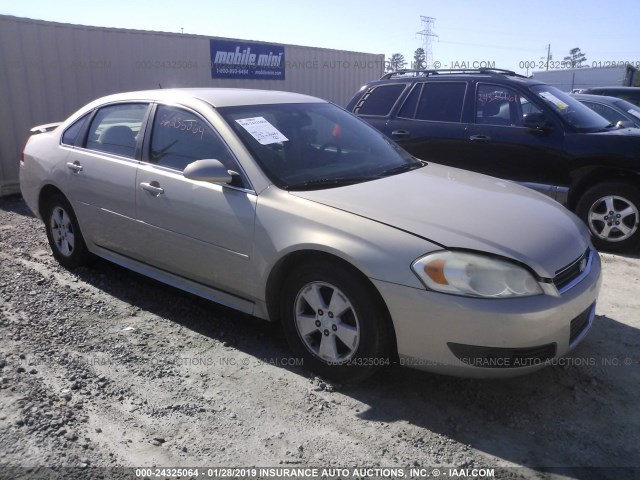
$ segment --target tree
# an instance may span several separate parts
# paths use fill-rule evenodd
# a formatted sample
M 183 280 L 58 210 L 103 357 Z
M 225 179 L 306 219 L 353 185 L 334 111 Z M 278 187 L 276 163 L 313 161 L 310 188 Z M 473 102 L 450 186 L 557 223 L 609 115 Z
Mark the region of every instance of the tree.
M 583 62 L 587 61 L 586 55 L 582 52 L 581 52 L 580 48 L 576 47 L 571 49 L 568 56 L 564 57 L 564 62 L 569 62 L 572 68 L 581 68 Z
M 394 72 L 405 68 L 407 63 L 403 55 L 399 53 L 393 53 L 387 61 L 386 72 Z
M 422 69 L 426 68 L 426 56 L 423 48 L 419 48 L 415 50 L 414 55 L 413 67 L 411 68 L 418 69 Z

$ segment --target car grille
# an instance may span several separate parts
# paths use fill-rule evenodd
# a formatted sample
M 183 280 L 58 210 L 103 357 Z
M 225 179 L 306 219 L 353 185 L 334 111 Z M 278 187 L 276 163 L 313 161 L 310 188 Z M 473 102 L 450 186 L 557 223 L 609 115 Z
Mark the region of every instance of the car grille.
M 560 293 L 562 293 L 570 288 L 574 281 L 587 272 L 590 265 L 591 257 L 591 252 L 589 248 L 580 257 L 565 267 L 557 271 L 555 276 L 553 282 Z
M 554 358 L 556 354 L 557 347 L 555 343 L 548 344 L 540 346 L 523 348 L 507 348 L 489 347 L 469 345 L 453 343 L 448 343 L 448 346 L 452 352 L 459 360 L 468 365 L 485 368 L 517 368 L 538 365 Z
M 570 346 L 583 334 L 590 325 L 593 317 L 594 305 L 591 305 L 588 309 L 583 312 L 571 321 L 570 326 L 570 340 L 569 342 Z

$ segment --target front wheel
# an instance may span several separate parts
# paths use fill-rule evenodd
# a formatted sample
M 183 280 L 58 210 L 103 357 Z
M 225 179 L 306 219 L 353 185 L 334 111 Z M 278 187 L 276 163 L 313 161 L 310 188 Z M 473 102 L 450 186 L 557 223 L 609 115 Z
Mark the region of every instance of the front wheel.
M 57 194 L 48 199 L 43 216 L 47 237 L 54 256 L 59 263 L 66 268 L 71 269 L 89 263 L 91 255 L 88 250 L 81 232 L 74 212 L 68 201 L 61 195 Z
M 386 311 L 373 288 L 365 280 L 341 265 L 324 262 L 312 261 L 296 268 L 289 276 L 284 286 L 281 304 L 281 316 L 286 337 L 291 349 L 304 360 L 305 367 L 327 378 L 342 382 L 354 382 L 366 378 L 381 366 L 390 364 L 386 352 L 387 337 L 385 333 L 386 323 Z
M 640 190 L 631 184 L 620 182 L 608 182 L 593 186 L 583 194 L 578 203 L 576 213 L 588 226 L 593 236 L 593 243 L 598 249 L 616 252 L 631 252 L 637 250 L 640 245 Z

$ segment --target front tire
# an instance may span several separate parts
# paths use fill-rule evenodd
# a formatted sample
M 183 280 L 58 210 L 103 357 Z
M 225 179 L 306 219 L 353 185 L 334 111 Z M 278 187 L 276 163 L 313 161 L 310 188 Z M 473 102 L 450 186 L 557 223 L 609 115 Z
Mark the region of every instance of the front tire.
M 311 261 L 294 269 L 286 280 L 281 300 L 281 316 L 286 337 L 292 351 L 303 359 L 305 367 L 324 377 L 341 382 L 357 382 L 373 374 L 380 366 L 388 365 L 386 325 L 386 310 L 377 294 L 364 278 L 342 265 L 330 262 Z
M 87 248 L 74 212 L 70 204 L 66 198 L 59 194 L 55 194 L 48 199 L 43 214 L 46 232 L 49 244 L 52 250 L 53 255 L 62 266 L 68 269 L 72 269 L 89 263 L 91 255 Z
M 640 190 L 631 184 L 620 182 L 606 182 L 592 187 L 583 194 L 578 203 L 576 210 L 577 214 L 588 225 L 593 237 L 593 242 L 597 249 L 615 252 L 631 252 L 637 250 L 640 245 Z

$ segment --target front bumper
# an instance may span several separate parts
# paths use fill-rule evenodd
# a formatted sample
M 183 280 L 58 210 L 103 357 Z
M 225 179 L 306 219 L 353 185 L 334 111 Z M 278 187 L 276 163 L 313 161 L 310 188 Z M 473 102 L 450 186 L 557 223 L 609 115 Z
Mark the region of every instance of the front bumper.
M 578 283 L 559 296 L 546 295 L 511 299 L 480 299 L 449 295 L 372 280 L 385 301 L 393 321 L 401 365 L 451 375 L 471 377 L 508 377 L 534 371 L 565 355 L 583 339 L 591 324 L 595 310 L 595 304 L 601 284 L 601 265 L 599 256 L 595 252 L 589 273 Z

